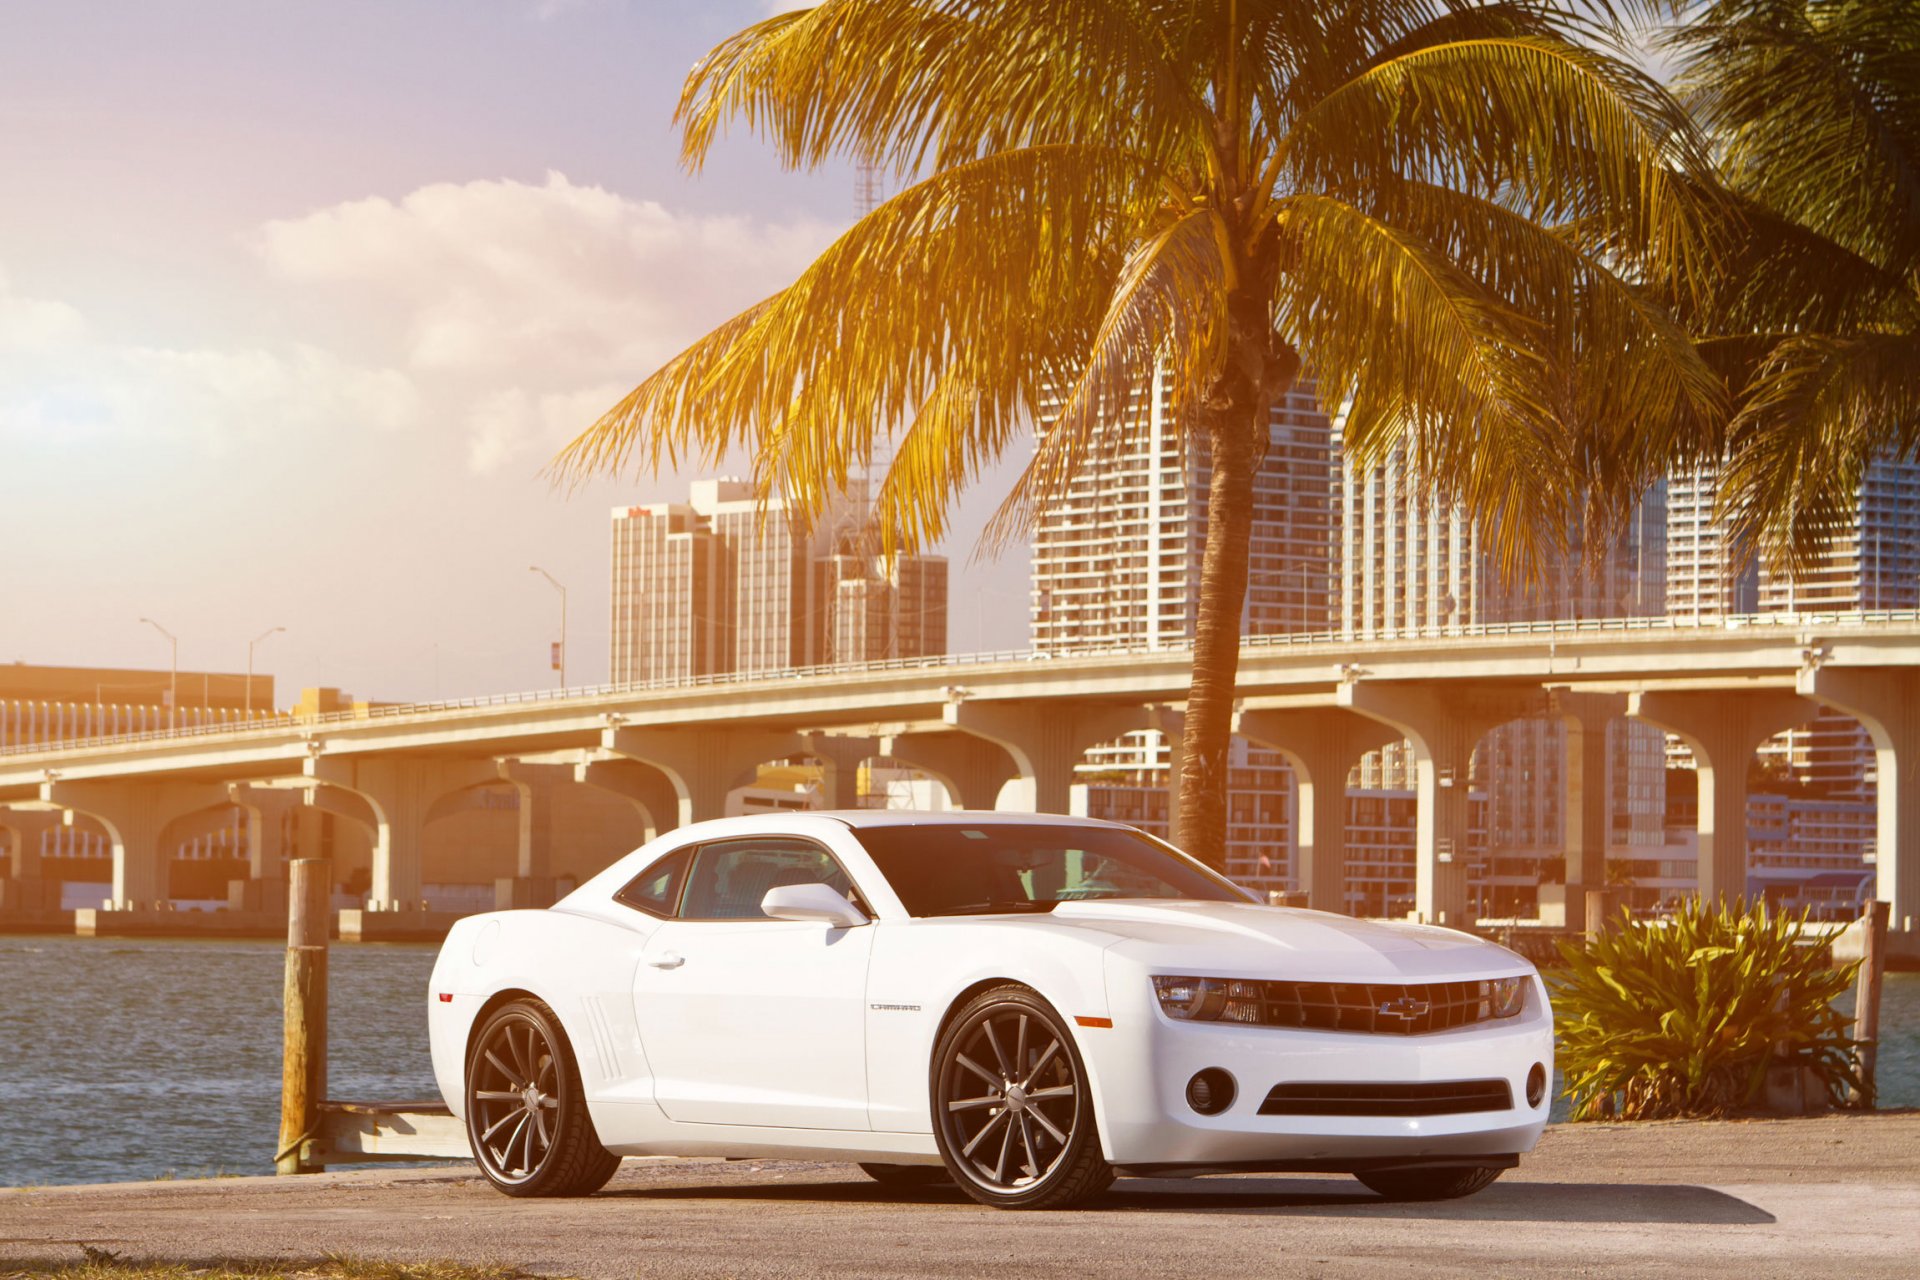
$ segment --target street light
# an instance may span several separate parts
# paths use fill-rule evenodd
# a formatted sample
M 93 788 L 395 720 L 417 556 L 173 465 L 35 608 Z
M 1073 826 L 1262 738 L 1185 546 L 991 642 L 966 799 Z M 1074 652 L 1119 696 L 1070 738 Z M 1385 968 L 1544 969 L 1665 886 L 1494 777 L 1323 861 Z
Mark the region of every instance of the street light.
M 273 635 L 287 631 L 284 626 L 277 626 L 264 632 L 249 642 L 245 694 L 245 714 L 250 718 L 252 713 L 251 690 L 253 681 L 255 648 Z
M 551 574 L 537 565 L 529 567 L 530 571 L 541 574 L 560 594 L 560 632 L 558 670 L 560 677 L 560 687 L 563 694 L 567 688 L 566 665 L 567 635 L 567 588 Z
M 153 627 L 169 641 L 171 650 L 169 703 L 169 732 L 173 731 L 177 726 L 178 686 L 177 637 L 150 617 L 142 617 L 139 621 Z

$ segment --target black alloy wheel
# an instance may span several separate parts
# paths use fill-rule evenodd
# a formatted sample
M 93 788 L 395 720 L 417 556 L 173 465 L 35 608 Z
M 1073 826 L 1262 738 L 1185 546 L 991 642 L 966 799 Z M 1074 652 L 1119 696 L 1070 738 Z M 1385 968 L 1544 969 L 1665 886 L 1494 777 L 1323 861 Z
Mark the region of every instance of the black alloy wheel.
M 970 1001 L 949 1024 L 936 1047 L 932 1074 L 935 1133 L 943 1159 L 959 1187 L 982 1204 L 1006 1208 L 1059 1208 L 1098 1194 L 1111 1184 L 1115 1173 L 1102 1157 L 1084 1064 L 1061 1017 L 1029 988 L 1009 985 L 987 991 Z
M 587 1110 L 579 1071 L 552 1009 L 541 1001 L 523 998 L 489 1013 L 473 1038 L 467 1072 L 466 1125 L 475 1160 L 490 1183 L 508 1195 L 523 1197 L 560 1197 L 592 1194 L 611 1178 L 621 1159 L 600 1145 Z

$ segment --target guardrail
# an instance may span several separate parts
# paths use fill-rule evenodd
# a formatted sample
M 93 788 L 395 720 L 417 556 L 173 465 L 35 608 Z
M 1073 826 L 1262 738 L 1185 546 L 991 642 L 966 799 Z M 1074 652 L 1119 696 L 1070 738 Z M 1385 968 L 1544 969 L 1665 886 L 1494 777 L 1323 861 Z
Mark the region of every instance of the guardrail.
M 82 750 L 155 741 L 210 738 L 234 741 L 277 736 L 291 730 L 391 718 L 534 704 L 585 702 L 642 693 L 718 687 L 742 687 L 821 677 L 1137 654 L 1177 655 L 1191 651 L 1190 640 L 1149 651 L 1138 645 L 1079 645 L 1067 651 L 1005 650 L 782 668 L 746 673 L 719 673 L 664 680 L 620 682 L 387 705 L 315 715 L 262 717 L 247 725 L 209 724 L 112 735 L 0 746 L 0 758 Z M 1490 638 L 1559 635 L 1721 633 L 1753 629 L 1868 628 L 1879 626 L 1920 626 L 1920 609 L 1821 613 L 1741 614 L 1707 624 L 1663 616 L 1522 621 L 1346 632 L 1327 631 L 1258 635 L 1243 638 L 1243 650 L 1328 647 L 1350 652 L 1356 645 L 1458 641 Z

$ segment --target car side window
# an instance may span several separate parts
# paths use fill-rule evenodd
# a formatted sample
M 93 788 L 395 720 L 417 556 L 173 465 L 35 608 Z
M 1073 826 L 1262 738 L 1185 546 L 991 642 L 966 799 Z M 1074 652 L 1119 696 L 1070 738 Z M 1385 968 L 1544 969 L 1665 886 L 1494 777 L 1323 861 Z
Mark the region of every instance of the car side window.
M 651 864 L 614 895 L 616 901 L 647 914 L 662 918 L 670 918 L 674 915 L 691 852 L 683 848 L 665 856 Z
M 682 918 L 692 920 L 767 919 L 760 906 L 769 888 L 821 882 L 847 895 L 852 887 L 849 879 L 828 851 L 809 841 L 775 837 L 719 841 L 700 846 L 694 858 L 680 912 Z

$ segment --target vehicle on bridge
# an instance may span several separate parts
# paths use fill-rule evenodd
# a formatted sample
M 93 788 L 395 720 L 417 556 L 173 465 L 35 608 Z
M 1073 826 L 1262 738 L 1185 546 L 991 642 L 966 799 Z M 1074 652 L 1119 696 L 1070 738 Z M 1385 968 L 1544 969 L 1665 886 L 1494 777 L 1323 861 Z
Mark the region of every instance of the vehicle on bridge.
M 950 1179 L 977 1201 L 1000 1207 L 1061 1207 L 1100 1192 L 1116 1178 L 1246 1170 L 1346 1172 L 1391 1199 L 1440 1199 L 1477 1192 L 1534 1145 L 1546 1121 L 1553 1037 L 1546 991 L 1532 965 L 1506 949 L 1451 930 L 1268 906 L 1170 845 L 1119 824 L 1025 813 L 868 811 L 766 815 L 693 824 L 648 843 L 547 910 L 499 912 L 461 920 L 442 946 L 428 1003 L 435 1074 L 487 1178 L 511 1196 L 587 1195 L 609 1180 L 622 1155 L 662 1154 L 853 1160 L 881 1183 L 906 1188 Z

